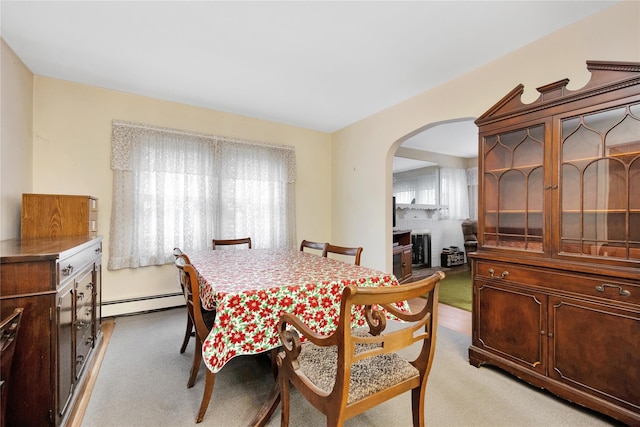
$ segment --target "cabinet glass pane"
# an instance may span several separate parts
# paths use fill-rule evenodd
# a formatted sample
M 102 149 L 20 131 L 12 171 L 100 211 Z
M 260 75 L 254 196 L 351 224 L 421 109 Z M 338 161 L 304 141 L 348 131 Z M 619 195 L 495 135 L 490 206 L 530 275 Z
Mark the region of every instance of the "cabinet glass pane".
M 562 221 L 563 239 L 579 239 L 581 235 L 581 217 L 579 212 L 571 212 L 563 212 Z
M 543 236 L 543 229 L 542 212 L 529 212 L 528 217 L 527 224 L 528 222 L 528 227 L 527 231 L 530 236 Z
M 584 183 L 585 189 L 584 193 L 583 206 L 585 210 L 616 210 L 620 209 L 625 210 L 627 205 L 626 172 L 625 167 L 620 161 L 603 159 L 592 163 L 584 169 Z
M 526 179 L 522 172 L 518 170 L 510 170 L 502 175 L 499 181 L 499 208 L 501 212 L 506 211 L 524 211 L 526 208 Z M 520 226 L 524 228 L 524 223 Z
M 527 192 L 528 195 L 527 206 L 528 211 L 543 211 L 544 196 L 543 192 L 544 184 L 543 168 L 539 167 L 531 171 L 528 177 Z
M 528 197 L 527 204 L 527 240 L 526 249 L 534 251 L 543 251 L 542 240 L 543 234 L 544 183 L 544 172 L 542 166 L 532 170 L 528 177 L 527 192 Z
M 629 234 L 630 258 L 635 259 L 640 259 L 640 155 L 637 155 L 635 160 L 630 164 L 629 175 L 630 186 L 633 190 L 629 194 L 629 204 L 630 208 L 629 219 Z
M 524 138 L 514 149 L 514 154 L 513 167 L 518 168 L 523 168 L 529 166 L 537 166 L 543 163 L 543 126 L 536 126 L 538 127 L 531 128 Z
M 581 123 L 579 119 L 565 120 L 562 127 L 563 137 L 563 161 L 572 161 L 584 159 L 596 158 L 600 155 L 602 139 L 600 135 L 592 130 L 587 128 Z
M 580 188 L 580 170 L 573 165 L 569 164 L 564 164 L 562 170 L 563 179 L 562 200 L 562 205 L 564 209 L 564 212 L 579 212 L 581 204 L 581 196 L 582 192 Z
M 485 202 L 485 210 L 489 212 L 493 212 L 497 211 L 498 207 L 498 179 L 495 175 L 489 174 L 485 174 L 484 186 Z
M 484 235 L 484 245 L 538 251 L 542 251 L 544 194 L 543 189 L 544 172 L 542 166 L 544 159 L 544 125 L 537 125 L 532 127 L 491 136 L 484 138 L 485 168 L 485 176 L 483 193 L 485 214 Z
M 485 162 L 485 169 L 488 171 L 492 171 L 504 169 L 511 163 L 510 157 L 511 153 L 509 149 L 502 144 L 498 143 L 497 137 L 493 137 L 485 139 L 485 149 L 486 153 Z
M 566 253 L 624 259 L 640 259 L 640 193 L 640 104 L 617 108 L 562 120 L 560 198 L 561 208 L 561 250 Z

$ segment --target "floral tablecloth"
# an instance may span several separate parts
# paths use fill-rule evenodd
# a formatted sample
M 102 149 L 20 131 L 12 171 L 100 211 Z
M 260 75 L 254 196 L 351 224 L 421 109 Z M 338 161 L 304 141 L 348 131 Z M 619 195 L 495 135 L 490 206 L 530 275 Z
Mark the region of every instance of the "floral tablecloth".
M 203 344 L 203 358 L 208 368 L 217 373 L 232 357 L 244 354 L 256 354 L 275 348 L 280 344 L 277 327 L 282 312 L 291 312 L 299 316 L 315 331 L 325 335 L 334 331 L 338 323 L 341 296 L 343 288 L 351 283 L 361 286 L 399 285 L 395 276 L 368 268 L 296 250 L 266 249 L 234 250 L 210 250 L 189 254 L 191 262 L 199 274 L 201 302 L 206 309 L 217 309 L 216 319 L 210 334 Z M 352 325 L 362 326 L 366 323 L 362 311 L 352 313 Z M 408 303 L 404 302 L 398 307 L 409 312 Z

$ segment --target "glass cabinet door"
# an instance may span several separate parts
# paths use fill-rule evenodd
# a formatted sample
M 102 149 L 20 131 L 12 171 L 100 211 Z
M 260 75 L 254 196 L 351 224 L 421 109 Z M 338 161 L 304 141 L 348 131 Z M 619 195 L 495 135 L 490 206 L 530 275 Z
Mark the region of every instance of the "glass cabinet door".
M 544 124 L 540 124 L 483 138 L 484 173 L 483 182 L 484 225 L 483 230 L 483 246 L 507 248 L 539 252 L 543 251 L 544 224 L 543 217 L 544 191 Z
M 560 253 L 624 260 L 640 260 L 640 102 L 628 105 L 566 118 L 560 121 L 561 137 L 559 190 L 560 214 Z

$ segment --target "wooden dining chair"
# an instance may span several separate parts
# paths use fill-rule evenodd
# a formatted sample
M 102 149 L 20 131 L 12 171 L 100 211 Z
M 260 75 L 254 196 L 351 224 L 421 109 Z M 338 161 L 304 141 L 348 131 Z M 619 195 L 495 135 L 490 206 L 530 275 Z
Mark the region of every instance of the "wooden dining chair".
M 334 333 L 327 336 L 316 333 L 292 313 L 283 313 L 278 325 L 283 351 L 278 354 L 279 381 L 281 393 L 281 426 L 288 427 L 290 406 L 290 383 L 294 386 L 309 402 L 327 417 L 327 426 L 342 426 L 344 421 L 410 389 L 414 427 L 424 426 L 424 403 L 427 379 L 432 365 L 436 342 L 438 296 L 440 281 L 446 276 L 441 272 L 437 272 L 431 276 L 416 282 L 395 286 L 361 287 L 350 285 L 343 289 L 338 326 Z M 410 314 L 398 310 L 394 303 L 422 296 L 427 296 L 427 302 L 419 312 Z M 352 329 L 350 323 L 353 306 L 364 306 L 368 327 Z M 408 360 L 398 354 L 399 350 L 410 346 L 419 342 L 420 354 L 413 360 Z M 396 326 L 387 330 L 386 314 L 381 311 L 381 307 L 407 323 L 394 322 Z M 307 339 L 302 344 L 300 333 Z M 303 424 L 301 419 L 294 424 Z
M 355 260 L 354 261 L 355 265 L 360 265 L 360 260 L 363 249 L 362 247 L 346 247 L 334 245 L 327 243 L 324 248 L 322 256 L 327 257 L 329 253 L 347 256 L 354 256 Z
M 300 245 L 300 251 L 304 251 L 305 249 L 306 248 L 314 250 L 319 250 L 322 255 L 327 244 L 328 243 L 315 242 L 306 240 L 302 240 L 301 244 Z
M 185 352 L 186 348 L 191 337 L 195 336 L 194 327 L 191 318 L 187 311 L 187 322 L 185 334 L 182 344 L 180 348 L 180 352 L 181 354 Z M 176 260 L 179 256 L 183 256 L 186 263 L 190 264 L 190 261 L 187 255 L 179 248 L 175 247 L 173 251 L 173 254 Z M 181 288 L 183 288 L 182 282 L 183 281 L 179 280 Z M 182 289 L 182 290 L 184 294 L 184 289 Z
M 0 322 L 0 426 L 3 427 L 6 425 L 6 410 L 11 373 L 15 351 L 19 328 L 24 310 L 23 308 L 16 308 L 11 315 Z
M 180 273 L 180 278 L 189 315 L 195 328 L 195 340 L 194 357 L 189 379 L 187 385 L 188 388 L 192 388 L 194 384 L 200 367 L 202 363 L 202 344 L 207 337 L 213 326 L 214 317 L 206 319 L 203 315 L 203 311 L 200 300 L 199 288 L 197 274 L 193 266 L 185 261 L 189 258 L 182 256 L 176 258 L 175 264 Z M 205 386 L 199 411 L 196 418 L 196 423 L 200 423 L 203 419 L 207 409 L 213 390 L 215 375 L 212 371 L 206 368 Z
M 212 239 L 212 249 L 215 250 L 217 246 L 243 245 L 244 244 L 248 245 L 248 249 L 251 249 L 252 245 L 250 236 L 246 238 L 230 239 Z

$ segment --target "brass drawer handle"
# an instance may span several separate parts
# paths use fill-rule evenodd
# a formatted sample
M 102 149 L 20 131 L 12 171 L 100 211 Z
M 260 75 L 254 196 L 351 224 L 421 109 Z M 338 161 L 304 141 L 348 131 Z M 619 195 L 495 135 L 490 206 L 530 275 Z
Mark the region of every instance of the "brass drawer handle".
M 71 274 L 73 272 L 74 268 L 70 263 L 67 267 L 62 269 L 62 274 L 63 276 L 67 276 Z
M 495 271 L 493 269 L 489 269 L 488 271 L 491 277 L 497 278 L 498 276 L 495 275 Z M 503 271 L 499 277 L 500 279 L 504 278 L 509 275 L 509 272 L 507 271 Z
M 605 291 L 605 287 L 608 287 L 617 288 L 618 290 L 619 295 L 624 296 L 630 296 L 630 291 L 623 289 L 622 286 L 618 285 L 610 284 L 605 283 L 597 286 L 595 286 L 596 291 L 600 292 L 604 292 Z

